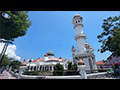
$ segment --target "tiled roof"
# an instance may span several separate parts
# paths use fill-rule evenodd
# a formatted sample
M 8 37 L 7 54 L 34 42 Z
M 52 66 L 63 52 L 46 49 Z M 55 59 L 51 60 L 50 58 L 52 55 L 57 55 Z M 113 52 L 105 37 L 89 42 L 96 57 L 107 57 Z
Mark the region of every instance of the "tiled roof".
M 115 56 L 112 54 L 106 59 L 105 65 L 106 64 L 107 65 L 111 65 L 115 63 L 119 62 L 120 58 L 120 55 L 119 57 Z
M 101 61 L 99 61 L 95 63 L 98 65 L 104 65 L 106 64 Z
M 59 58 L 52 58 L 48 60 L 45 62 L 54 61 L 59 61 Z
M 38 59 L 31 61 L 33 62 L 37 62 L 35 61 L 42 62 L 43 62 L 43 58 L 38 58 Z
M 116 62 L 118 63 L 115 63 L 115 65 L 120 65 L 120 62 Z

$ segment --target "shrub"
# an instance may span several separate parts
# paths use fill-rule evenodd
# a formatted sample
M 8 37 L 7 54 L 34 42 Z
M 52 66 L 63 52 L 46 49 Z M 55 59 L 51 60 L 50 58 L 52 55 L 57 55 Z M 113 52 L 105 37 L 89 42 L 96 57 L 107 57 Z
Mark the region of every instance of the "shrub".
M 24 74 L 27 75 L 39 75 L 39 72 L 37 71 L 24 71 Z
M 64 70 L 62 65 L 59 64 L 61 63 L 57 63 L 54 68 L 54 70 L 53 75 L 56 76 L 62 76 L 63 74 L 63 70 Z

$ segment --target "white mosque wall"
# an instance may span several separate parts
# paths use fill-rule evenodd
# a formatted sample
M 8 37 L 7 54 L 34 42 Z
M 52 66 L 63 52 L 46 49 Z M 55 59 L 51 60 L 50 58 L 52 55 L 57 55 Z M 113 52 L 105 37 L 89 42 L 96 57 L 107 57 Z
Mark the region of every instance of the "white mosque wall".
M 85 64 L 86 68 L 85 66 L 86 70 L 90 70 L 90 66 L 89 63 L 88 58 L 83 58 L 83 60 Z
M 77 38 L 77 43 L 78 51 L 80 52 L 84 51 L 85 40 L 86 39 L 82 37 L 78 39 Z
M 83 33 L 82 26 L 80 25 L 76 27 L 75 28 L 76 35 L 81 34 L 79 33 Z

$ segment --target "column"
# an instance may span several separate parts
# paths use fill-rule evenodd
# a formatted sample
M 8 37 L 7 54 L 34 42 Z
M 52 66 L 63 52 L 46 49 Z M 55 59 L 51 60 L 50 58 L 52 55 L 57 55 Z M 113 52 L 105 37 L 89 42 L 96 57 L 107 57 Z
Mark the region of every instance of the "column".
M 33 65 L 32 71 L 34 71 L 34 67 Z
M 38 65 L 37 67 L 36 65 L 36 71 L 37 69 Z
M 45 70 L 45 66 L 43 66 L 43 70 Z
M 41 70 L 43 70 L 43 66 L 41 66 Z
M 29 71 L 31 71 L 31 66 L 29 66 Z
M 50 71 L 50 67 L 49 65 L 49 69 Z
M 52 65 L 52 69 L 53 71 L 53 67 Z
M 38 67 L 38 70 L 40 70 L 40 64 Z

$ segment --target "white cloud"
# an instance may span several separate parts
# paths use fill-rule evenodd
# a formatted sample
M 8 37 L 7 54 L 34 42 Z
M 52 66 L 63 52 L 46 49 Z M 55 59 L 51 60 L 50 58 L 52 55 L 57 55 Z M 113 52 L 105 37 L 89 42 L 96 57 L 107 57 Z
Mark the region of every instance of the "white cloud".
M 15 52 L 16 50 L 16 45 L 8 45 L 7 49 L 5 54 L 8 54 L 8 57 L 11 58 L 15 58 L 16 60 L 20 60 L 22 58 L 18 56 L 17 56 Z M 1 53 L 4 46 L 4 43 L 0 43 L 0 53 Z

